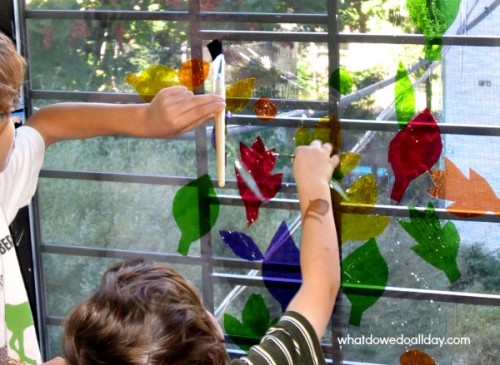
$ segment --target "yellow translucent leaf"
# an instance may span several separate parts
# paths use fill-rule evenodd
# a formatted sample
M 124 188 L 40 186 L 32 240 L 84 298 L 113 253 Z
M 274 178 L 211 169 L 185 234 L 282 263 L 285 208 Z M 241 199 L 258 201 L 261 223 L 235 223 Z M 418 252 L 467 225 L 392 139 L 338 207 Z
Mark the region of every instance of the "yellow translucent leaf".
M 375 177 L 372 173 L 361 177 L 354 182 L 346 192 L 348 196 L 348 200 L 343 210 L 350 213 L 369 213 L 372 211 L 377 199 L 378 194 L 377 191 L 377 185 Z
M 353 214 L 348 213 L 342 214 L 341 221 L 341 237 L 342 243 L 349 241 L 364 241 L 382 234 L 390 222 L 390 218 L 385 216 Z
M 150 102 L 158 92 L 164 88 L 180 84 L 177 71 L 168 66 L 162 65 L 153 65 L 138 74 L 134 74 L 130 73 L 126 75 L 125 82 L 133 86 L 143 99 L 145 102 Z
M 237 82 L 226 87 L 226 109 L 233 113 L 237 113 L 243 110 L 248 103 L 253 93 L 255 85 L 255 78 L 248 78 L 237 81 Z
M 296 146 L 305 145 L 310 144 L 314 140 L 319 140 L 324 143 L 328 142 L 332 144 L 334 153 L 337 153 L 341 144 L 341 135 L 340 124 L 338 120 L 335 116 L 325 116 L 320 118 L 311 131 L 304 126 L 301 126 L 296 130 L 295 137 Z
M 352 152 L 344 152 L 339 156 L 340 158 L 339 166 L 340 172 L 342 175 L 342 177 L 344 177 L 350 173 L 359 163 L 361 159 L 361 154 Z

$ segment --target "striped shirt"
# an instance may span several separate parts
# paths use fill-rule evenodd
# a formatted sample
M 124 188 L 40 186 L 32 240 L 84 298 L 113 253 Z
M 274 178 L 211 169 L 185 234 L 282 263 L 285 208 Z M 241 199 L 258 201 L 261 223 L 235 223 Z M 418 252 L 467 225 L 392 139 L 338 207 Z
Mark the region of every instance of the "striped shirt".
M 315 332 L 310 323 L 300 313 L 288 311 L 283 315 L 275 326 L 271 327 L 258 345 L 252 347 L 246 356 L 232 361 L 230 365 L 299 365 L 325 365 L 326 363 L 319 341 Z

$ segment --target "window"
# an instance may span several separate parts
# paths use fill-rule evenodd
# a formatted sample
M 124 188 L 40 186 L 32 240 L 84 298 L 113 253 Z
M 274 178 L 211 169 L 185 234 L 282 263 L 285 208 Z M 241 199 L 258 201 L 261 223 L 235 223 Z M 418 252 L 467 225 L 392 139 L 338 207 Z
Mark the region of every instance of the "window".
M 206 46 L 212 39 L 222 39 L 228 67 L 227 81 L 237 96 L 251 89 L 251 99 L 233 112 L 228 122 L 228 143 L 238 152 L 240 142 L 250 147 L 259 136 L 265 147 L 278 152 L 273 174 L 283 173 L 281 190 L 259 209 L 259 218 L 250 225 L 235 179 L 234 160 L 228 155 L 226 188 L 216 188 L 215 154 L 211 141 L 211 124 L 169 141 L 112 137 L 60 143 L 49 148 L 33 211 L 39 287 L 39 313 L 45 352 L 51 357 L 59 354 L 60 323 L 67 309 L 93 289 L 102 272 L 115 260 L 140 255 L 169 262 L 192 279 L 201 290 L 206 306 L 215 312 L 224 327 L 224 314 L 241 319 L 242 309 L 254 293 L 261 296 L 272 319 L 281 315 L 281 305 L 266 287 L 261 261 L 250 261 L 236 255 L 222 238 L 226 230 L 249 235 L 263 254 L 284 222 L 295 243 L 299 243 L 298 207 L 288 154 L 313 135 L 336 141 L 338 135 L 330 130 L 325 134 L 321 122 L 340 125 L 343 168 L 336 181 L 350 194 L 347 202 L 335 193 L 342 244 L 343 285 L 328 333 L 322 341 L 327 357 L 337 364 L 394 364 L 411 348 L 411 356 L 430 356 L 441 364 L 495 364 L 500 357 L 496 344 L 500 298 L 499 267 L 500 255 L 498 145 L 499 95 L 497 1 L 449 2 L 433 21 L 425 1 L 207 1 L 33 1 L 19 2 L 23 41 L 30 65 L 26 105 L 30 109 L 63 100 L 123 102 L 143 101 L 126 75 L 136 75 L 153 65 L 166 65 L 176 72 L 186 60 L 211 60 Z M 178 254 L 178 244 L 197 222 L 177 222 L 172 205 L 190 193 L 186 185 L 208 174 L 215 187 L 209 195 L 210 207 L 219 207 L 209 233 L 188 243 L 188 255 Z M 264 96 L 277 110 L 276 118 L 260 118 L 253 107 Z M 235 337 L 228 336 L 228 349 L 236 356 L 243 352 Z M 297 287 L 292 274 L 280 277 L 285 288 Z M 208 80 L 196 92 L 210 91 Z M 417 178 L 404 180 L 414 170 L 419 170 Z M 419 131 L 421 120 L 433 126 Z

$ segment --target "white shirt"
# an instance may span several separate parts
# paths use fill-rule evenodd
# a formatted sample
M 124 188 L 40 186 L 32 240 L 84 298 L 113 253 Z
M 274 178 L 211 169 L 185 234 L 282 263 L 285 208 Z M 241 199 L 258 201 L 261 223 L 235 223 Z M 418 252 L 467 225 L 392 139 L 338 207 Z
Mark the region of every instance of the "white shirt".
M 45 145 L 42 137 L 34 128 L 24 126 L 17 129 L 17 135 L 15 141 L 15 146 L 6 169 L 0 173 L 0 313 L 0 361 L 5 361 L 2 357 L 7 345 L 9 357 L 33 365 L 41 363 L 41 356 L 34 326 L 33 319 L 15 250 L 14 243 L 9 231 L 8 226 L 14 219 L 19 209 L 28 205 L 36 189 L 39 172 L 43 164 Z

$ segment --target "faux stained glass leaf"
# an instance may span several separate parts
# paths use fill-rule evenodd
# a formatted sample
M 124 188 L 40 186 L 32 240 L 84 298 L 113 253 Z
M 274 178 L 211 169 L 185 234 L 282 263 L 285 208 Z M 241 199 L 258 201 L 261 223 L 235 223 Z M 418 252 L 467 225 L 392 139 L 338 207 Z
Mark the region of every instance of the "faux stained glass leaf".
M 343 68 L 338 68 L 332 72 L 329 78 L 329 82 L 330 86 L 337 90 L 340 94 L 344 95 L 348 94 L 352 91 L 353 85 L 353 80 L 351 75 L 347 69 Z
M 347 213 L 342 213 L 341 220 L 341 238 L 343 243 L 352 240 L 366 240 L 370 238 L 375 237 L 384 232 L 387 226 L 390 222 L 389 218 L 384 216 L 368 215 L 373 211 L 378 196 L 376 180 L 374 174 L 367 174 L 356 180 L 346 192 L 348 197 L 345 209 L 343 210 Z
M 277 107 L 274 102 L 270 99 L 266 97 L 261 96 L 254 104 L 254 112 L 259 120 L 266 122 L 270 122 L 276 117 L 277 113 Z
M 226 110 L 235 113 L 241 112 L 247 105 L 251 98 L 255 87 L 255 78 L 249 78 L 240 80 L 233 84 L 227 86 L 226 91 Z
M 400 129 L 404 128 L 411 120 L 415 113 L 415 95 L 413 86 L 407 71 L 402 62 L 400 62 L 397 71 L 395 85 L 395 107 L 398 124 Z
M 341 215 L 341 235 L 342 243 L 350 241 L 364 241 L 372 237 L 376 237 L 384 232 L 390 222 L 390 218 L 385 216 L 373 215 L 364 215 L 347 213 Z
M 243 351 L 248 351 L 252 345 L 258 344 L 268 329 L 275 321 L 270 321 L 270 316 L 268 307 L 266 305 L 262 296 L 258 294 L 251 294 L 243 309 L 241 323 L 238 319 L 231 315 L 226 313 L 224 315 L 224 330 L 234 343 L 240 347 Z
M 445 209 L 456 216 L 465 217 L 472 217 L 482 215 L 490 211 L 499 216 L 500 216 L 500 199 L 495 193 L 487 180 L 472 169 L 469 169 L 469 179 L 464 175 L 450 159 L 444 157 L 445 169 L 443 170 L 430 169 L 430 174 L 435 186 L 429 190 L 429 193 L 436 198 L 454 202 Z
M 436 0 L 432 1 L 424 0 L 407 0 L 407 6 L 410 17 L 415 25 L 425 37 L 427 42 L 425 49 L 425 59 L 433 61 L 440 60 L 441 56 L 442 36 L 455 20 L 459 12 L 461 0 Z
M 293 239 L 285 222 L 282 222 L 272 239 L 265 256 L 262 268 L 262 273 L 265 286 L 271 294 L 280 304 L 283 312 L 285 311 L 288 305 L 298 290 L 298 286 L 293 284 L 301 281 L 300 262 L 300 252 Z M 288 280 L 293 285 L 284 285 L 276 282 L 276 280 Z
M 369 213 L 372 211 L 377 200 L 378 193 L 376 180 L 374 174 L 369 174 L 359 177 L 347 190 L 348 200 L 346 205 L 344 211 L 351 213 Z
M 309 145 L 314 140 L 319 140 L 324 143 L 330 142 L 333 146 L 333 153 L 337 153 L 340 147 L 341 141 L 341 133 L 340 124 L 337 118 L 333 116 L 326 116 L 319 119 L 315 125 L 311 130 L 304 126 L 300 126 L 296 131 L 295 136 L 295 140 L 296 146 L 305 145 Z
M 251 175 L 255 181 L 262 195 L 266 201 L 270 200 L 281 190 L 282 174 L 271 174 L 276 162 L 276 157 L 274 154 L 274 149 L 267 150 L 259 135 L 254 141 L 250 149 L 244 144 L 240 142 L 240 149 L 241 159 L 247 170 Z M 247 185 L 241 175 L 237 167 L 235 167 L 235 173 L 239 191 L 245 206 L 247 220 L 247 224 L 250 225 L 258 219 L 259 209 L 263 201 L 257 197 Z
M 388 160 L 392 167 L 394 173 L 395 181 L 391 194 L 391 199 L 399 202 L 402 198 L 410 182 L 430 169 L 438 160 L 442 152 L 443 147 L 440 130 L 435 119 L 427 108 L 401 130 L 397 133 L 389 145 L 388 156 Z
M 334 177 L 338 176 L 338 180 L 342 179 L 355 169 L 361 160 L 361 154 L 352 152 L 343 152 L 339 157 L 340 161 L 339 161 L 338 172 L 337 174 L 334 174 Z
M 410 221 L 398 220 L 403 229 L 418 243 L 411 248 L 414 252 L 431 265 L 444 272 L 451 283 L 459 279 L 461 275 L 456 261 L 458 253 L 460 241 L 460 236 L 454 224 L 450 220 L 442 227 L 438 216 L 435 211 L 433 204 L 429 203 L 425 211 L 419 211 L 413 207 L 409 207 Z
M 420 350 L 416 349 L 409 349 L 404 352 L 400 357 L 400 365 L 436 365 L 435 361 L 431 356 L 424 352 Z
M 178 72 L 178 77 L 181 84 L 191 89 L 201 85 L 207 78 L 209 73 L 210 67 L 210 63 L 202 60 L 191 59 L 183 62 Z
M 128 73 L 125 78 L 125 82 L 133 86 L 145 102 L 150 102 L 155 97 L 158 92 L 164 88 L 174 86 L 180 84 L 177 71 L 168 66 L 162 65 L 152 65 L 143 71 L 136 75 L 137 74 Z
M 389 272 L 387 263 L 379 251 L 376 240 L 372 238 L 355 250 L 342 261 L 341 268 L 342 277 L 343 291 L 351 303 L 351 310 L 349 320 L 349 324 L 357 326 L 361 324 L 362 315 L 366 310 L 376 303 L 383 293 L 388 281 Z M 362 289 L 355 286 L 366 286 L 371 287 L 368 289 Z
M 180 230 L 181 235 L 177 250 L 181 255 L 187 255 L 192 242 L 196 241 L 209 232 L 216 223 L 219 213 L 219 202 L 211 180 L 209 176 L 205 174 L 184 186 L 177 192 L 174 198 L 172 210 L 173 216 Z
M 221 237 L 224 242 L 238 257 L 251 261 L 261 260 L 265 258 L 264 257 L 260 250 L 251 237 L 241 232 L 235 231 L 219 231 Z

